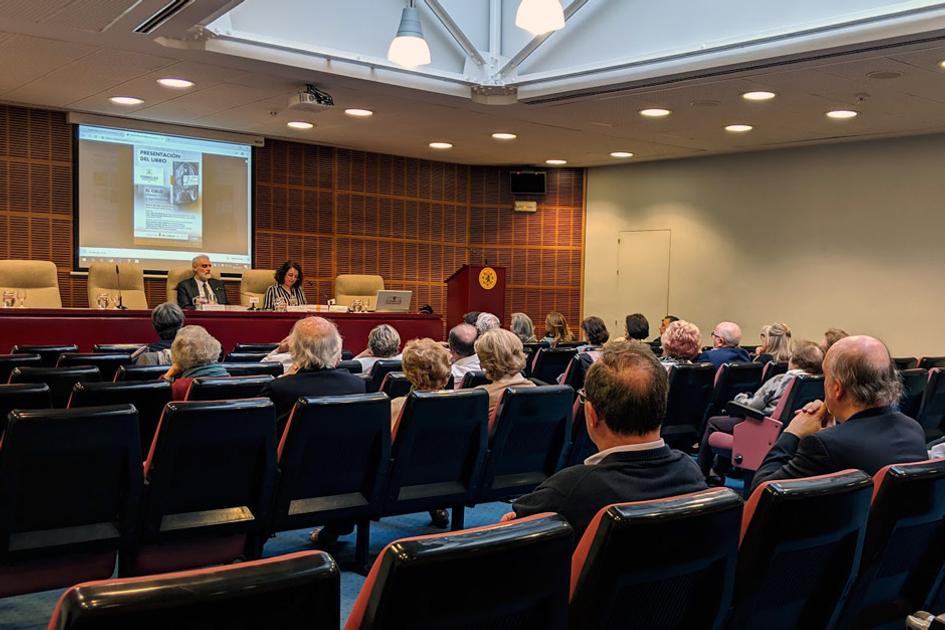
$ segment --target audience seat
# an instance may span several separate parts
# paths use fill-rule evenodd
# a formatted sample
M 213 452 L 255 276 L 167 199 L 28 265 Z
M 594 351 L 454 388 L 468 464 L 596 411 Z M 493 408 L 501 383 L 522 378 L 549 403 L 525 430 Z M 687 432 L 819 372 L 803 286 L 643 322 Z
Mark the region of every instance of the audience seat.
M 533 360 L 530 377 L 541 381 L 547 384 L 556 384 L 559 376 L 564 373 L 568 366 L 568 364 L 577 353 L 575 348 L 559 347 L 554 348 L 539 348 Z
M 97 308 L 97 296 L 103 292 L 110 296 L 113 305 L 117 305 L 120 294 L 122 305 L 129 309 L 138 310 L 145 310 L 149 308 L 145 291 L 143 270 L 140 265 L 133 263 L 111 263 L 98 262 L 90 264 L 87 281 L 87 304 L 89 308 Z M 116 273 L 116 266 L 121 273 Z
M 91 350 L 95 353 L 103 353 L 107 354 L 122 353 L 131 354 L 143 347 L 147 346 L 147 343 L 115 343 L 113 344 L 94 344 Z
M 918 367 L 926 369 L 939 368 L 945 368 L 945 356 L 938 356 L 934 357 L 921 357 L 918 362 Z
M 761 384 L 763 384 L 775 376 L 786 373 L 788 369 L 788 361 L 773 361 L 773 360 L 763 364 Z
M 476 387 L 482 385 L 490 384 L 492 381 L 488 379 L 484 371 L 474 370 L 464 374 L 463 378 L 460 385 L 460 389 L 467 389 Z
M 10 375 L 9 383 L 46 383 L 50 389 L 54 406 L 61 408 L 66 407 L 74 385 L 79 382 L 97 382 L 102 380 L 98 366 L 81 366 L 56 368 L 44 367 L 16 367 Z
M 234 344 L 232 352 L 239 353 L 245 352 L 256 353 L 263 352 L 267 354 L 278 348 L 279 343 L 242 343 L 238 342 Z M 260 300 L 260 306 L 262 306 L 262 302 Z
M 264 301 L 266 290 L 275 282 L 275 270 L 271 269 L 246 269 L 241 273 L 240 292 L 240 304 L 243 306 L 250 306 L 251 302 L 251 298 L 256 298 L 256 308 L 264 308 Z
M 874 488 L 859 573 L 847 599 L 840 627 L 858 630 L 879 627 L 902 628 L 905 616 L 924 605 L 932 587 L 945 573 L 945 459 L 906 464 L 896 464 L 883 467 L 873 478 Z
M 383 393 L 300 398 L 292 411 L 278 448 L 278 464 L 281 471 L 277 489 L 271 531 L 283 531 L 338 522 L 357 522 L 356 562 L 358 567 L 364 567 L 368 551 L 370 519 L 379 518 L 383 504 L 390 458 L 390 401 Z
M 491 628 L 561 630 L 567 629 L 567 592 L 573 530 L 560 515 L 542 514 L 461 532 L 437 534 L 401 539 L 387 545 L 376 559 L 358 596 L 344 630 L 360 630 L 406 628 L 461 628 L 470 630 Z
M 117 369 L 114 379 L 115 382 L 131 381 L 147 381 L 159 379 L 162 375 L 166 373 L 170 367 L 169 365 L 122 365 Z
M 344 369 L 348 371 L 353 374 L 361 374 L 362 370 L 362 365 L 359 361 L 352 359 L 347 359 L 341 361 L 338 366 L 339 368 Z
M 565 460 L 565 467 L 581 464 L 589 457 L 598 452 L 598 447 L 591 441 L 587 432 L 586 421 L 583 403 L 580 398 L 576 398 L 572 406 L 572 416 L 570 445 Z
M 379 391 L 384 393 L 391 399 L 405 396 L 410 392 L 412 385 L 403 372 L 397 371 L 393 371 L 386 374 L 380 386 Z
M 661 436 L 672 448 L 687 449 L 701 438 L 700 427 L 714 387 L 715 369 L 709 362 L 698 364 L 674 364 L 669 371 L 669 390 L 666 417 L 662 425 Z
M 355 355 L 353 352 L 346 350 L 342 350 L 341 359 L 344 361 L 346 361 L 354 359 Z
M 931 368 L 929 372 L 929 378 L 917 412 L 915 418 L 924 429 L 927 441 L 932 441 L 943 436 L 943 424 L 945 424 L 945 371 L 941 368 Z
M 260 362 L 238 363 L 232 362 L 226 363 L 225 368 L 230 376 L 258 376 L 269 375 L 273 377 L 283 376 L 284 370 L 283 363 L 271 361 L 269 362 Z
M 357 274 L 341 274 L 336 277 L 334 285 L 334 294 L 336 302 L 339 306 L 349 306 L 356 300 L 361 300 L 366 310 L 374 310 L 377 292 L 385 289 L 383 277 L 379 275 Z
M 710 399 L 709 404 L 705 410 L 698 434 L 701 436 L 705 426 L 705 422 L 710 418 L 721 414 L 726 404 L 735 398 L 736 394 L 743 393 L 753 394 L 760 386 L 763 366 L 757 363 L 726 363 L 719 367 L 715 375 L 714 386 Z
M 598 513 L 584 534 L 573 555 L 571 569 L 570 630 L 685 628 L 722 628 L 732 600 L 743 503 L 735 493 L 726 488 L 716 488 L 681 496 L 606 506 Z
M 232 565 L 150 576 L 86 582 L 71 587 L 61 596 L 48 626 L 49 630 L 205 630 L 211 628 L 246 630 L 261 628 L 277 628 L 281 630 L 337 630 L 340 622 L 340 571 L 330 555 L 317 551 L 303 551 L 285 555 Z
M 226 355 L 224 358 L 224 363 L 245 363 L 254 362 L 258 363 L 263 361 L 268 356 L 269 352 L 248 352 L 242 351 L 238 352 L 234 351 Z
M 137 515 L 142 485 L 142 472 L 136 409 L 129 405 L 63 410 L 12 411 L 0 448 L 0 474 L 3 490 L 0 494 L 0 597 L 64 587 L 85 580 L 109 578 L 113 573 L 118 549 L 124 547 Z
M 61 354 L 67 352 L 79 352 L 79 347 L 73 344 L 36 345 L 32 344 L 17 344 L 12 347 L 11 352 L 15 354 L 22 353 L 36 354 L 41 357 L 42 365 L 46 367 L 55 367 Z
M 68 407 L 72 408 L 122 404 L 133 404 L 138 412 L 139 435 L 142 458 L 146 457 L 165 405 L 171 401 L 171 383 L 166 381 L 132 381 L 122 382 L 75 383 Z
M 531 368 L 536 352 L 541 348 L 549 348 L 550 344 L 545 341 L 540 341 L 538 342 L 531 342 L 523 343 L 523 350 L 526 360 L 526 365 L 523 372 L 526 377 L 531 377 Z
M 918 367 L 918 359 L 915 357 L 893 357 L 892 360 L 897 370 L 903 370 L 912 369 Z
M 200 377 L 194 378 L 190 385 L 185 398 L 188 401 L 201 401 L 224 400 L 255 398 L 262 395 L 263 388 L 274 379 L 269 373 L 262 375 L 217 377 Z
M 366 387 L 368 392 L 375 392 L 380 391 L 380 388 L 388 372 L 402 371 L 402 361 L 399 359 L 380 359 L 374 363 L 367 380 Z
M 0 294 L 4 291 L 21 289 L 25 291 L 26 297 L 23 305 L 28 308 L 62 308 L 62 303 L 59 288 L 57 267 L 52 261 L 0 259 Z
M 0 354 L 0 384 L 7 383 L 11 372 L 17 367 L 22 366 L 38 367 L 42 366 L 42 359 L 38 354 L 20 353 L 14 354 Z
M 142 508 L 142 519 L 132 548 L 120 556 L 119 571 L 121 576 L 142 575 L 230 562 L 243 558 L 253 558 L 260 548 L 271 506 L 276 475 L 275 409 L 269 399 L 205 402 L 172 402 L 166 406 L 144 466 L 147 489 Z
M 18 384 L 0 384 L 0 435 L 1 437 L 6 426 L 8 414 L 15 409 L 31 410 L 52 408 L 51 392 L 49 386 L 44 383 L 20 383 Z
M 929 380 L 929 375 L 927 370 L 920 368 L 913 368 L 911 369 L 901 370 L 899 373 L 903 383 L 903 393 L 899 403 L 899 410 L 904 414 L 914 419 L 918 416 L 918 412 L 921 405 L 922 399 Z
M 488 394 L 483 388 L 442 392 L 411 392 L 407 397 L 400 420 L 392 436 L 392 462 L 389 486 L 383 515 L 393 515 L 453 507 L 452 526 L 454 530 L 462 529 L 464 521 L 464 505 L 471 504 L 475 496 L 487 445 Z
M 548 477 L 563 466 L 569 444 L 572 418 L 571 408 L 574 396 L 573 390 L 564 384 L 547 386 L 506 389 L 496 415 L 496 420 L 483 469 L 483 475 L 477 503 L 510 499 L 530 492 Z
M 580 352 L 571 358 L 561 378 L 561 384 L 568 385 L 576 392 L 584 386 L 587 368 L 582 360 L 582 355 L 590 356 L 592 363 L 599 360 L 601 354 L 600 350 L 592 350 L 590 351 Z
M 738 556 L 733 613 L 728 627 L 734 630 L 761 628 L 772 630 L 833 628 L 845 594 L 859 565 L 872 491 L 872 479 L 862 471 L 848 470 L 816 477 L 764 482 L 755 489 L 745 507 L 741 530 L 741 541 Z
M 62 367 L 83 366 L 90 365 L 98 367 L 103 380 L 112 381 L 119 366 L 124 365 L 132 365 L 133 361 L 128 353 L 64 353 L 58 358 L 57 367 Z

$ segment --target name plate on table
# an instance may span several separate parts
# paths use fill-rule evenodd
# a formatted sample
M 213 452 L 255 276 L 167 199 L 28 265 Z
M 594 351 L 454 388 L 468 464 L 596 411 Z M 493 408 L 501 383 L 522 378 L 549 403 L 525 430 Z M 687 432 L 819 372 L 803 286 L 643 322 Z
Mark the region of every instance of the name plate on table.
M 295 306 L 288 306 L 286 310 L 289 312 L 320 312 L 323 308 L 319 305 L 297 305 Z
M 228 310 L 228 306 L 221 304 L 205 304 L 198 310 L 205 311 L 215 311 L 222 312 Z M 245 306 L 243 309 L 232 309 L 235 310 L 245 310 Z

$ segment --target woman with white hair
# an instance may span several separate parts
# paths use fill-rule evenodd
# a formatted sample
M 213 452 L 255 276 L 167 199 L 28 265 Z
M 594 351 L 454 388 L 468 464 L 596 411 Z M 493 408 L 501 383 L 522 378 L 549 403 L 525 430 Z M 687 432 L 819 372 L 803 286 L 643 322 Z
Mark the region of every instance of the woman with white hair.
M 152 311 L 151 316 L 152 324 L 160 340 L 147 345 L 132 355 L 138 365 L 168 365 L 172 362 L 170 349 L 173 341 L 186 320 L 183 311 L 178 305 L 168 302 L 157 305 Z
M 526 314 L 522 312 L 511 313 L 511 323 L 510 327 L 512 332 L 516 334 L 523 343 L 536 343 L 537 339 L 534 333 L 534 325 L 532 319 Z
M 492 431 L 495 422 L 497 409 L 506 389 L 510 387 L 535 387 L 534 383 L 525 378 L 522 374 L 525 364 L 523 345 L 517 335 L 505 329 L 494 329 L 488 331 L 476 340 L 475 349 L 482 367 L 491 383 L 478 386 L 489 392 L 489 430 Z
M 402 359 L 399 351 L 401 339 L 396 329 L 387 324 L 381 324 L 372 329 L 369 334 L 367 348 L 355 357 L 362 367 L 362 373 L 370 373 L 375 363 L 381 359 Z
M 230 376 L 219 360 L 222 350 L 220 342 L 212 337 L 204 327 L 196 325 L 188 325 L 179 329 L 170 348 L 172 361 L 171 367 L 161 378 L 172 381 L 172 396 L 174 400 L 184 400 L 193 379 L 199 377 Z

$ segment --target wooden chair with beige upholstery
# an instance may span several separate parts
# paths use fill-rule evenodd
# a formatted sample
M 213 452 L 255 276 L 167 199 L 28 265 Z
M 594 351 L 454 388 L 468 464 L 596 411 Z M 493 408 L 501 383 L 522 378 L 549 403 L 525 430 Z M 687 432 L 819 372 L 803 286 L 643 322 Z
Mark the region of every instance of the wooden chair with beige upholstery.
M 49 261 L 25 260 L 0 260 L 0 292 L 21 290 L 25 291 L 25 299 L 23 305 L 29 308 L 62 308 L 62 303 L 59 288 L 56 264 Z
M 249 306 L 251 297 L 257 298 L 257 308 L 262 308 L 264 304 L 264 299 L 267 288 L 275 282 L 274 277 L 275 271 L 271 269 L 254 269 L 243 271 L 240 288 L 240 303 L 244 306 Z
M 179 283 L 192 277 L 194 274 L 192 265 L 170 268 L 167 277 L 167 292 L 166 301 L 174 304 L 178 304 L 177 297 L 177 287 Z M 217 280 L 221 280 L 221 276 L 219 270 L 214 267 L 211 272 L 211 277 Z
M 97 308 L 97 296 L 103 293 L 109 294 L 111 306 L 117 305 L 119 289 L 121 294 L 122 303 L 127 309 L 145 310 L 149 308 L 145 292 L 143 273 L 142 269 L 139 265 L 132 263 L 92 263 L 89 268 L 88 283 L 88 307 Z
M 355 274 L 341 274 L 336 277 L 334 294 L 337 305 L 350 306 L 354 300 L 361 300 L 367 310 L 373 310 L 376 302 L 376 295 L 378 291 L 385 290 L 383 276 L 377 275 Z

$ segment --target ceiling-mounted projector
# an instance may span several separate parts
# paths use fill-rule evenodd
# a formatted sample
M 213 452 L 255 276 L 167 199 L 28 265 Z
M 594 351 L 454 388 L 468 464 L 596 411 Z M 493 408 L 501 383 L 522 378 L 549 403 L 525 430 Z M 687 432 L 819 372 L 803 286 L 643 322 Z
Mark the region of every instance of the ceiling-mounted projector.
M 306 84 L 305 89 L 296 94 L 291 96 L 289 100 L 288 108 L 294 110 L 299 110 L 317 113 L 332 108 L 334 105 L 333 98 L 329 94 L 318 89 L 313 84 Z

